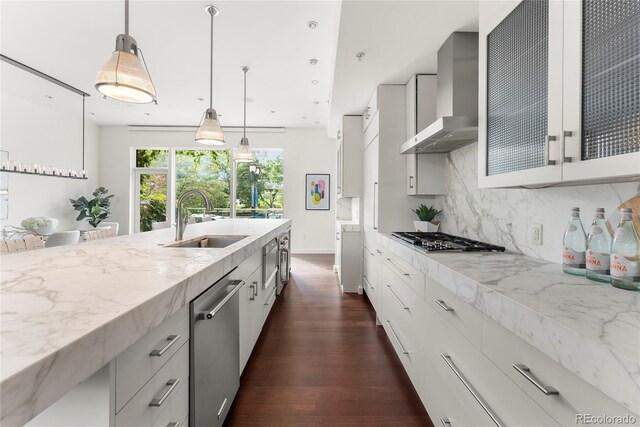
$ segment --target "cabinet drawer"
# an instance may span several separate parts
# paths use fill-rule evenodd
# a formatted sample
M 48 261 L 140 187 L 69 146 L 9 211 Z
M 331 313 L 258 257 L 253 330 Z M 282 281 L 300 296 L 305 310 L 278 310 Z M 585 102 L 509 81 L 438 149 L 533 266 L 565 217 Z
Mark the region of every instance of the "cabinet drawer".
M 363 132 L 367 132 L 366 131 L 370 125 L 372 120 L 376 114 L 378 109 L 377 100 L 377 94 L 378 92 L 376 88 L 367 105 L 367 106 L 363 112 L 362 116 L 362 120 Z
M 425 300 L 425 275 L 420 271 L 395 255 L 387 251 L 383 251 L 383 266 L 387 266 L 396 276 L 400 278 L 402 282 L 406 283 L 416 295 L 419 299 Z
M 170 410 L 165 415 L 174 415 L 182 420 L 182 414 L 174 414 L 170 408 L 177 411 L 182 406 L 180 402 L 188 401 L 189 387 L 188 383 L 189 365 L 189 346 L 187 341 L 178 351 L 115 416 L 115 423 L 116 427 L 127 426 L 137 427 L 142 426 L 153 426 L 163 413 L 165 409 Z
M 382 289 L 382 324 L 389 339 L 405 370 L 418 394 L 422 393 L 424 374 L 424 350 L 419 341 L 410 330 L 405 323 L 397 317 L 396 312 L 387 305 L 388 299 L 387 293 L 389 288 Z
M 377 287 L 372 285 L 370 282 L 369 277 L 365 274 L 363 277 L 363 288 L 367 295 L 369 299 L 371 304 L 376 312 L 379 312 L 378 302 Z
M 364 263 L 364 275 L 371 286 L 371 287 L 376 288 L 378 285 L 379 280 L 378 276 L 379 274 L 375 259 L 369 259 L 365 258 Z
M 454 328 L 468 339 L 473 344 L 480 349 L 481 346 L 481 324 L 482 314 L 472 306 L 437 283 L 426 277 L 426 296 L 427 302 L 449 322 Z
M 624 416 L 632 413 L 628 409 L 620 405 L 509 331 L 490 319 L 483 318 L 482 325 L 482 352 L 517 385 L 562 425 L 576 425 L 576 414 L 605 414 L 609 416 Z M 636 424 L 630 425 L 640 425 L 640 417 L 636 416 Z M 513 365 L 517 365 L 524 372 L 519 372 Z M 538 383 L 537 387 L 534 382 Z
M 425 312 L 425 303 L 423 299 L 418 298 L 414 292 L 392 272 L 385 263 L 380 271 L 382 271 L 380 283 L 381 293 L 384 299 L 383 303 L 385 315 L 388 311 L 395 322 L 400 322 L 406 327 L 407 331 L 410 335 L 408 338 L 419 343 L 421 345 L 425 345 L 424 339 L 425 333 Z
M 182 346 L 189 339 L 189 327 L 188 304 L 135 343 L 115 358 L 115 393 L 116 413 L 120 410 L 142 387 Z
M 486 417 L 490 412 L 498 422 L 493 424 L 508 426 L 552 426 L 557 424 L 548 414 L 520 389 L 475 347 L 451 326 L 435 309 L 427 305 L 426 313 L 430 345 L 425 348 L 429 363 L 433 364 L 435 370 L 441 377 L 470 417 L 475 418 Z M 487 410 L 479 403 L 478 398 L 482 401 Z

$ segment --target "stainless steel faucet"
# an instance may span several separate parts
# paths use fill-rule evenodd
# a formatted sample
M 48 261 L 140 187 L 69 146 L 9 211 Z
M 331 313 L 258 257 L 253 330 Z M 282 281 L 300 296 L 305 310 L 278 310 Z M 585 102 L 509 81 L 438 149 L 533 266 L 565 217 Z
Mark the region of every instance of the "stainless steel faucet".
M 198 189 L 193 189 L 185 192 L 179 197 L 177 211 L 178 209 L 178 216 L 176 228 L 176 241 L 179 241 L 183 239 L 183 236 L 188 223 L 188 217 L 190 216 L 184 214 L 183 209 L 183 203 L 185 198 L 190 195 L 194 194 L 198 194 L 202 196 L 206 203 L 206 210 L 211 210 L 212 206 L 210 201 L 206 194 L 202 191 Z

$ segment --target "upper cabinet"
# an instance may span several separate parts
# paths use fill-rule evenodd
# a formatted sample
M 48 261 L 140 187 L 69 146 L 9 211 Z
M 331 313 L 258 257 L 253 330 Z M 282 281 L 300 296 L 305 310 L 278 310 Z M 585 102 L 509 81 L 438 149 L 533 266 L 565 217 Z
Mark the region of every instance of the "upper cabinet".
M 540 186 L 573 182 L 596 182 L 630 180 L 640 176 L 640 44 L 640 2 L 604 2 L 597 0 L 524 0 L 504 2 L 497 10 L 494 2 L 480 2 L 479 91 L 479 187 Z
M 341 126 L 337 136 L 337 193 L 338 197 L 362 197 L 362 185 L 363 173 L 362 166 L 363 162 L 362 153 L 362 116 L 358 115 L 353 115 L 349 116 L 343 116 Z
M 437 75 L 418 74 L 411 77 L 406 85 L 406 138 L 413 138 L 437 119 Z M 405 154 L 406 162 L 406 195 L 435 195 L 444 194 L 445 187 L 444 183 L 446 157 L 444 153 L 434 153 L 430 154 Z

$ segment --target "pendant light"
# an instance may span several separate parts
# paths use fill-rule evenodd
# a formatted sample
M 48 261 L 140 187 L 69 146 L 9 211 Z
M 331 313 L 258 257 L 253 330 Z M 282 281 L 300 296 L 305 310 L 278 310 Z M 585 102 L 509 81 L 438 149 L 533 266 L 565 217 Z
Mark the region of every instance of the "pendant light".
M 252 151 L 249 146 L 249 142 L 246 136 L 246 108 L 247 104 L 246 89 L 246 75 L 249 69 L 245 66 L 243 66 L 242 69 L 244 73 L 244 113 L 243 136 L 241 139 L 240 144 L 235 153 L 234 160 L 237 162 L 255 162 L 255 157 Z
M 218 120 L 218 116 L 212 104 L 213 98 L 213 17 L 219 14 L 219 10 L 215 7 L 211 5 L 207 5 L 204 10 L 211 16 L 211 38 L 210 61 L 210 103 L 209 107 L 205 112 L 198 129 L 196 133 L 196 142 L 207 145 L 221 146 L 225 144 L 224 136 Z
M 144 59 L 135 39 L 129 35 L 129 0 L 125 0 L 125 33 L 117 35 L 116 42 L 116 47 L 111 57 L 97 74 L 95 86 L 98 91 L 107 97 L 126 102 L 139 104 L 156 102 L 156 91 L 147 69 Z M 139 50 L 142 57 L 142 61 L 138 54 Z

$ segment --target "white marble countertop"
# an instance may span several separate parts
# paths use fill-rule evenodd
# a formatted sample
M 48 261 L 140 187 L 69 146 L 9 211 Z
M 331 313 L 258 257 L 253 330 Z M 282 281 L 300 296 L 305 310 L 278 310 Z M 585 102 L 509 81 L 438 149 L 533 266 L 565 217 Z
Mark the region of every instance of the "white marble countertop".
M 349 219 L 336 219 L 336 223 L 340 226 L 343 231 L 348 232 L 357 232 L 362 230 L 362 227 L 359 221 L 357 221 Z
M 189 225 L 184 240 L 206 234 L 221 235 L 249 235 L 244 239 L 223 249 L 199 248 L 166 248 L 160 246 L 174 242 L 175 228 L 4 256 L 1 260 L 0 343 L 0 423 L 4 426 L 22 425 L 104 365 L 239 264 L 290 225 L 291 220 L 269 220 L 230 219 Z
M 640 293 L 618 289 L 608 284 L 596 283 L 585 278 L 564 274 L 560 264 L 511 253 L 427 253 L 387 235 L 379 234 L 379 244 L 400 256 L 438 283 L 572 372 L 636 414 L 640 414 Z

